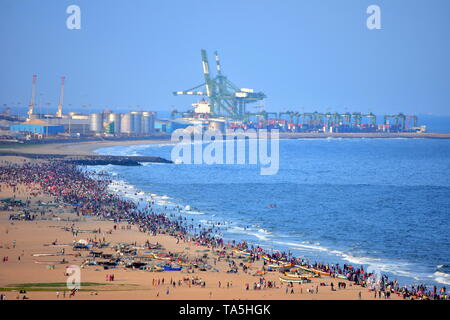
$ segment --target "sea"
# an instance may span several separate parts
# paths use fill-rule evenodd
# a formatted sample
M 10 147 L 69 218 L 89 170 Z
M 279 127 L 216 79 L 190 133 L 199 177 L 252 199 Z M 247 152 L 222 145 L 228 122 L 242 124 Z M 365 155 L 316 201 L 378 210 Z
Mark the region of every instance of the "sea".
M 363 265 L 366 270 L 383 273 L 405 285 L 422 284 L 443 286 L 450 285 L 450 140 L 430 139 L 293 139 L 279 140 L 279 172 L 275 175 L 260 175 L 260 165 L 157 164 L 145 163 L 140 167 L 96 166 L 91 169 L 106 171 L 113 176 L 114 181 L 110 188 L 123 196 L 144 204 L 149 201 L 155 201 L 155 210 L 169 214 L 179 214 L 198 225 L 205 226 L 217 226 L 224 240 L 244 240 L 272 251 L 288 251 L 311 262 Z M 111 155 L 137 155 L 158 156 L 170 159 L 173 146 L 165 143 L 153 145 L 117 146 L 95 150 L 99 153 Z

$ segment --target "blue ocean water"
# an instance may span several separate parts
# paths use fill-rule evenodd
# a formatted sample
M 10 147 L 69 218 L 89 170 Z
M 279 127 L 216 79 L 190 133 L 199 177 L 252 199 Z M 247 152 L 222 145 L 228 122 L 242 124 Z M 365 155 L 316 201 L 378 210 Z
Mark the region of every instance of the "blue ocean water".
M 156 199 L 161 211 L 168 212 L 177 205 L 183 207 L 182 214 L 201 224 L 221 223 L 221 232 L 225 239 L 244 239 L 258 245 L 277 250 L 288 250 L 313 262 L 362 264 L 371 269 L 379 270 L 404 283 L 450 284 L 450 140 L 420 139 L 304 139 L 304 140 L 280 140 L 280 169 L 277 175 L 262 176 L 257 165 L 222 165 L 146 164 L 140 167 L 105 166 L 100 169 L 111 171 L 118 181 L 115 189 L 127 196 L 138 199 Z M 99 149 L 98 153 L 121 155 L 152 155 L 170 158 L 171 144 L 123 146 Z M 275 204 L 276 208 L 267 208 L 271 204 Z

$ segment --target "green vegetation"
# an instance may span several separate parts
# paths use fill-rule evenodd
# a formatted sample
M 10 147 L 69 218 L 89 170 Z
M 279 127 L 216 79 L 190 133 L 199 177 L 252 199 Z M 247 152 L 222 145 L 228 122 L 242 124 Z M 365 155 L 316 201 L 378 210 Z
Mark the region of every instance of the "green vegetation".
M 28 283 L 14 284 L 8 285 L 8 287 L 23 288 L 48 288 L 65 287 L 67 286 L 66 282 L 56 282 L 52 283 Z M 82 287 L 93 286 L 95 286 L 108 285 L 104 283 L 86 282 L 81 282 L 80 285 Z
M 67 291 L 71 291 L 66 287 L 62 287 L 42 288 L 28 288 L 14 287 L 10 287 L 4 288 L 6 287 L 0 287 L 0 291 L 7 292 L 19 291 L 23 290 L 29 292 L 47 292 L 62 291 L 66 290 Z M 97 291 L 99 290 L 93 289 L 81 289 L 78 291 Z

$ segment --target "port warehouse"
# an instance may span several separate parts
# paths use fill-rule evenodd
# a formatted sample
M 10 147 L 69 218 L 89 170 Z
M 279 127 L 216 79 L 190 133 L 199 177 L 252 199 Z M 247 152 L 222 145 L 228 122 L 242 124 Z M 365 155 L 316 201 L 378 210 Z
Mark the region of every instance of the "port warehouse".
M 74 114 L 74 113 L 60 117 L 53 117 L 46 115 L 32 114 L 28 121 L 10 125 L 8 130 L 15 132 L 34 134 L 49 135 L 60 134 L 64 132 L 73 134 L 84 135 L 112 135 L 143 136 L 155 133 L 155 123 L 156 113 L 147 111 L 135 111 L 127 113 L 113 113 L 107 110 L 100 113 L 95 113 L 88 115 Z
M 26 132 L 34 134 L 47 135 L 55 135 L 64 132 L 64 126 L 60 125 L 51 124 L 45 121 L 43 121 L 38 119 L 34 119 L 27 122 L 19 124 L 15 124 L 10 126 L 10 131 L 17 132 Z
M 192 117 L 186 118 L 156 119 L 156 113 L 147 111 L 134 111 L 127 113 L 115 113 L 107 111 L 87 115 L 73 114 L 59 118 L 55 117 L 46 117 L 34 114 L 28 121 L 10 125 L 9 129 L 13 132 L 47 135 L 60 134 L 64 132 L 73 134 L 86 135 L 144 136 L 156 133 L 171 133 L 175 130 L 199 125 L 205 128 L 222 131 L 226 129 L 232 130 L 243 129 L 277 129 L 283 132 L 334 132 L 338 133 L 353 132 L 421 132 L 426 130 L 424 126 L 417 127 L 417 116 L 393 115 L 383 116 L 383 123 L 378 123 L 375 115 L 346 114 L 336 115 L 313 113 L 295 114 L 283 113 L 275 114 L 270 118 L 255 117 L 246 121 L 235 121 L 222 118 L 212 118 L 207 115 L 197 114 Z M 286 117 L 291 119 L 282 119 Z

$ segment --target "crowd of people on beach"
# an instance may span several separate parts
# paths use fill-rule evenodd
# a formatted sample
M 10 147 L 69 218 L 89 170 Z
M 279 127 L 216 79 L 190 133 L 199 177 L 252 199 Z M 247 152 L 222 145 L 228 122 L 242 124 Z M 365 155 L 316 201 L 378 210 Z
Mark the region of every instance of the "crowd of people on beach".
M 0 182 L 14 189 L 24 185 L 39 187 L 33 189 L 33 195 L 42 195 L 53 196 L 59 203 L 72 206 L 76 215 L 81 216 L 94 216 L 119 222 L 124 221 L 137 226 L 140 231 L 153 235 L 162 234 L 167 234 L 176 238 L 178 242 L 189 242 L 215 249 L 221 249 L 228 247 L 238 248 L 250 253 L 250 261 L 257 261 L 263 256 L 278 261 L 313 268 L 334 277 L 338 275 L 343 276 L 354 284 L 366 287 L 374 292 L 375 296 L 387 298 L 392 294 L 396 294 L 406 299 L 450 299 L 445 288 L 429 287 L 422 285 L 409 287 L 405 286 L 401 287 L 396 280 L 390 280 L 385 274 L 374 280 L 374 275 L 363 268 L 349 265 L 310 263 L 304 259 L 292 256 L 291 252 L 269 252 L 257 246 L 253 246 L 245 242 L 232 241 L 227 243 L 217 234 L 213 228 L 194 224 L 182 216 L 170 217 L 166 214 L 154 211 L 151 203 L 145 207 L 139 206 L 131 200 L 127 200 L 112 192 L 108 187 L 112 182 L 110 175 L 89 172 L 80 167 L 73 164 L 53 161 L 2 164 L 0 172 Z M 261 280 L 252 285 L 252 289 L 276 287 L 275 283 Z M 246 284 L 247 291 L 251 288 L 250 284 Z

